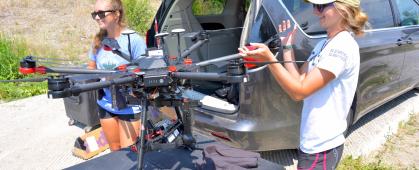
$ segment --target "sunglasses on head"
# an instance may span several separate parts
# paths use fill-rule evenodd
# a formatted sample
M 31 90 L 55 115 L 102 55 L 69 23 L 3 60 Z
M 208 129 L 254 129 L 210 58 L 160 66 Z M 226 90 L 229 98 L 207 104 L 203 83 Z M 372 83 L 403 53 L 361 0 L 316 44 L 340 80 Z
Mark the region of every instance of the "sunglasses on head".
M 313 8 L 317 10 L 321 13 L 325 10 L 323 9 L 325 9 L 330 6 L 333 6 L 334 2 L 330 2 L 332 3 L 324 4 L 313 4 Z
M 105 10 L 107 11 L 102 11 L 92 12 L 91 15 L 93 19 L 96 19 L 96 15 L 97 16 L 100 18 L 98 19 L 102 19 L 106 17 L 107 16 L 106 13 L 109 12 L 115 12 L 115 10 Z

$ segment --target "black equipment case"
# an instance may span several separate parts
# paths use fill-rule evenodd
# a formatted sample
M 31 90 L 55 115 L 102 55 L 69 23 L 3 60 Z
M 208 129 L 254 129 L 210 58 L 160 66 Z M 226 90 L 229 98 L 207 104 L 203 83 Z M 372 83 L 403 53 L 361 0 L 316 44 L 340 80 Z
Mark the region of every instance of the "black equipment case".
M 68 123 L 73 126 L 76 122 L 82 123 L 81 124 L 85 125 L 84 131 L 88 132 L 92 130 L 100 124 L 99 119 L 97 101 L 97 91 L 90 91 L 86 92 L 82 92 L 77 96 L 72 96 L 64 98 L 64 102 L 66 114 L 70 119 Z M 98 81 L 98 78 L 93 75 L 72 75 L 69 79 L 70 82 L 76 84 L 82 84 L 94 82 Z

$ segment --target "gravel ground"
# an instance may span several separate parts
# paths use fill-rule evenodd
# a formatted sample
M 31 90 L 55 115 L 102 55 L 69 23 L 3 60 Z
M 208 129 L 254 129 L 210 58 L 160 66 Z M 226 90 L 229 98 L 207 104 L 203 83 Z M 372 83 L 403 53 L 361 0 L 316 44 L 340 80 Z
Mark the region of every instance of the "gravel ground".
M 48 99 L 46 95 L 38 96 L 1 104 L 2 116 L 0 118 L 0 138 L 4 140 L 0 140 L 0 169 L 61 169 L 84 161 L 73 156 L 71 152 L 75 139 L 84 133 L 83 129 L 76 126 L 67 126 L 68 119 L 66 116 L 63 101 L 62 99 Z

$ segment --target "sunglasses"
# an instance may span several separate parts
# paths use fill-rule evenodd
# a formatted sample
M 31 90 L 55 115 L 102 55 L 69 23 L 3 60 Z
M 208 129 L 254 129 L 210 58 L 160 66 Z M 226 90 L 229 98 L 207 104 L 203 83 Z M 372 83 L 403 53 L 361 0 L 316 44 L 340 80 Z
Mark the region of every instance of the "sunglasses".
M 334 4 L 334 2 L 330 2 L 332 3 L 324 4 L 313 4 L 313 8 L 317 10 L 321 13 L 325 10 L 323 9 L 325 9 L 330 6 L 333 6 Z
M 102 11 L 92 12 L 91 15 L 93 19 L 96 19 L 96 15 L 97 16 L 100 18 L 98 19 L 102 19 L 106 17 L 107 16 L 106 13 L 109 12 L 115 12 L 115 10 L 105 10 L 107 11 Z

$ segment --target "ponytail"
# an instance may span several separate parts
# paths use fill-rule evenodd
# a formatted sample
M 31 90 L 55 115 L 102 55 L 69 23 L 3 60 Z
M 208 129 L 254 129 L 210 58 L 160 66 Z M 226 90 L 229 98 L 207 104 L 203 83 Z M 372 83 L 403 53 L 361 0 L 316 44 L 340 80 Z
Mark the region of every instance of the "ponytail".
M 357 36 L 361 36 L 365 33 L 364 32 L 368 19 L 368 17 L 366 13 L 362 12 L 360 8 L 358 7 L 354 7 L 344 3 L 336 2 L 335 1 L 335 6 L 338 11 L 343 17 L 343 21 L 346 26 L 347 27 Z
M 93 40 L 93 54 L 97 54 L 98 50 L 100 49 L 102 45 L 101 44 L 102 40 L 106 37 L 108 33 L 107 34 L 107 30 L 101 29 L 100 30 L 95 36 Z

